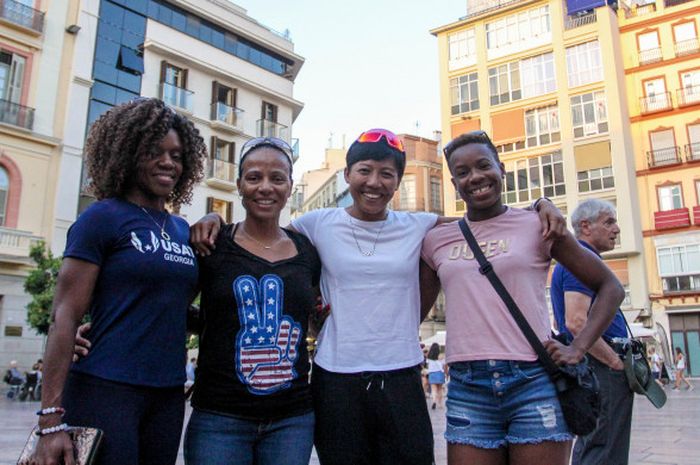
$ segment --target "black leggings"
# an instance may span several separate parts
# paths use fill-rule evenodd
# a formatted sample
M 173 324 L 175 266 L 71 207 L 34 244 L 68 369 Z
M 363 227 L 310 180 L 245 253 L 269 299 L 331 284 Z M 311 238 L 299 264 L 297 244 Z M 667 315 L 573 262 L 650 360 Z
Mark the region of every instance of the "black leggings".
M 429 465 L 433 463 L 433 439 L 432 428 L 421 383 L 420 368 L 414 367 L 391 371 L 348 374 L 329 372 L 315 364 L 312 374 L 312 390 L 316 417 L 315 444 L 321 465 Z
M 102 429 L 104 434 L 97 458 L 97 465 L 172 465 L 176 462 L 184 418 L 184 387 L 159 388 L 136 386 L 110 381 L 88 375 L 71 372 L 68 376 L 63 394 L 63 405 L 66 410 L 64 421 L 71 426 L 88 426 Z

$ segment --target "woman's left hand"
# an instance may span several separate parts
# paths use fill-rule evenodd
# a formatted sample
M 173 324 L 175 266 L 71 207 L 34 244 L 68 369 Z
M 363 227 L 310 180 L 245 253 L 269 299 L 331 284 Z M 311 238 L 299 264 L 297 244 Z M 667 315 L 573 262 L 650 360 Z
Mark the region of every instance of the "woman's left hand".
M 586 352 L 572 345 L 565 345 L 553 339 L 543 342 L 544 347 L 557 365 L 566 365 L 575 364 L 581 361 Z

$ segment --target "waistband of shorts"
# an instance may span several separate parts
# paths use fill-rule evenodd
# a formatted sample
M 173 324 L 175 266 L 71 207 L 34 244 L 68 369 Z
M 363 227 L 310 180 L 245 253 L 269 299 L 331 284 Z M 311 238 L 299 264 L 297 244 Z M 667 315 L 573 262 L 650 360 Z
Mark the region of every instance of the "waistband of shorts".
M 494 371 L 513 370 L 535 368 L 542 368 L 541 364 L 538 360 L 532 361 L 506 360 L 477 360 L 475 361 L 465 361 L 452 363 L 449 365 L 450 369 L 454 368 L 458 370 L 485 371 L 492 372 Z

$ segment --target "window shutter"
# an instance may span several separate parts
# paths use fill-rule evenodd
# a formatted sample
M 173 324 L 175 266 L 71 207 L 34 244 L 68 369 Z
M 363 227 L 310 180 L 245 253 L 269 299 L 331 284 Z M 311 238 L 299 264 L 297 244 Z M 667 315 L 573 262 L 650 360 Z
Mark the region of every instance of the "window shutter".
M 235 161 L 235 144 L 234 142 L 230 142 L 229 144 L 228 157 L 228 162 L 230 163 L 234 163 Z
M 163 60 L 161 61 L 160 74 L 160 82 L 163 83 L 165 82 L 166 77 L 167 61 Z
M 230 101 L 231 106 L 236 107 L 237 107 L 237 89 L 232 89 L 231 92 L 231 103 Z
M 226 213 L 226 222 L 229 223 L 233 222 L 233 202 L 228 201 L 230 202 L 227 202 Z
M 181 86 L 183 89 L 187 89 L 187 85 L 188 71 L 187 69 L 183 69 L 182 72 L 182 79 Z
M 207 197 L 206 214 L 211 213 L 213 210 L 214 198 L 212 197 Z
M 218 97 L 219 83 L 216 81 L 212 81 L 211 107 L 211 111 L 210 120 L 217 120 L 217 107 Z
M 217 138 L 216 136 L 211 136 L 210 141 L 210 158 L 215 160 L 216 156 Z

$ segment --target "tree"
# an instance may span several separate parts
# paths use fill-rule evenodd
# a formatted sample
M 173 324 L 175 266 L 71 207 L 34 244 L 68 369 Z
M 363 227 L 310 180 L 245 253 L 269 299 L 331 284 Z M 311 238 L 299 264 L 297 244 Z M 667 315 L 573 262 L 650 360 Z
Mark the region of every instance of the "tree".
M 57 277 L 61 262 L 60 258 L 54 257 L 50 250 L 46 249 L 46 244 L 41 240 L 30 248 L 30 257 L 37 263 L 37 268 L 30 271 L 25 281 L 24 286 L 25 292 L 32 296 L 32 300 L 27 306 L 27 320 L 30 326 L 34 328 L 38 334 L 48 334 L 49 327 L 51 322 L 52 305 Z

